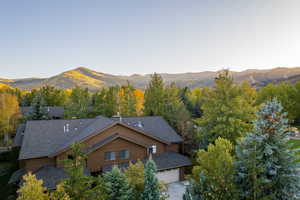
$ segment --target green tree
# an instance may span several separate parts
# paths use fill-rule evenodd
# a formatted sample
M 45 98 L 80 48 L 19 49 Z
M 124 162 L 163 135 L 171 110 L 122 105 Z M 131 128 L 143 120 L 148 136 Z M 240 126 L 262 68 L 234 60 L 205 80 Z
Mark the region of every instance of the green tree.
M 49 106 L 62 106 L 66 105 L 67 97 L 66 93 L 62 90 L 56 88 L 52 86 L 50 86 L 46 85 L 48 86 L 43 86 L 39 91 L 43 97 L 44 100 L 46 105 Z
M 106 192 L 108 195 L 108 199 L 113 200 L 129 200 L 133 199 L 132 195 L 132 191 L 126 178 L 126 177 L 120 170 L 117 166 L 113 166 L 113 169 L 110 171 L 105 173 L 103 176 L 105 184 Z
M 297 199 L 296 195 L 299 191 L 300 187 L 299 176 L 297 172 L 297 164 L 295 161 L 296 158 L 293 152 L 289 148 L 289 144 L 287 143 L 289 131 L 288 130 L 288 121 L 281 105 L 275 98 L 273 101 L 265 103 L 258 113 L 258 117 L 256 121 L 254 121 L 254 130 L 250 132 L 237 144 L 236 151 L 237 162 L 236 162 L 238 186 L 239 186 L 240 190 L 241 199 L 250 200 L 258 200 L 262 199 L 273 200 L 290 200 Z
M 90 100 L 90 95 L 87 88 L 86 89 L 82 89 L 79 87 L 77 87 L 73 89 L 72 90 L 68 104 L 66 107 L 66 109 L 65 113 L 67 118 L 84 118 L 88 117 L 89 108 Z
M 161 192 L 160 193 L 160 188 L 158 180 L 156 176 L 156 165 L 152 159 L 151 156 L 148 161 L 146 163 L 144 172 L 145 176 L 144 183 L 144 190 L 142 194 L 142 199 L 145 200 L 160 200 Z
M 145 115 L 156 116 L 161 116 L 169 122 L 172 127 L 182 134 L 185 138 L 188 133 L 189 128 L 188 128 L 190 117 L 190 115 L 181 99 L 180 94 L 180 90 L 175 83 L 165 86 L 161 76 L 155 73 L 151 76 L 151 80 L 145 92 L 144 113 Z
M 37 93 L 33 100 L 32 105 L 32 110 L 28 116 L 25 116 L 26 119 L 31 120 L 44 120 L 49 119 L 48 113 L 47 111 L 45 102 L 43 96 L 42 97 L 41 93 Z
M 297 98 L 297 88 L 296 88 L 290 84 L 286 83 L 282 83 L 278 85 L 269 84 L 266 86 L 260 89 L 258 93 L 257 104 L 259 105 L 268 101 L 270 101 L 274 98 L 276 98 L 280 102 L 283 107 L 284 111 L 288 113 L 288 117 L 291 121 L 295 119 L 299 116 L 298 110 L 294 108 L 297 108 L 297 102 L 299 101 Z
M 128 168 L 124 172 L 129 184 L 132 189 L 133 193 L 132 192 L 133 200 L 139 200 L 141 199 L 141 195 L 144 189 L 144 166 L 142 162 L 140 161 L 139 161 L 134 164 L 130 163 Z
M 86 155 L 82 151 L 82 145 L 78 143 L 75 143 L 72 145 L 70 157 L 64 161 L 64 166 L 68 177 L 62 181 L 62 186 L 64 190 L 72 200 L 90 200 L 88 199 L 105 200 L 106 194 L 103 189 L 102 185 L 99 185 L 100 183 L 103 184 L 101 181 L 101 177 L 98 177 L 99 181 L 95 180 L 91 177 L 87 176 L 84 172 L 86 167 Z
M 21 188 L 17 190 L 18 196 L 17 200 L 48 200 L 48 193 L 46 193 L 46 188 L 41 185 L 43 185 L 43 181 L 42 180 L 38 180 L 35 175 L 31 174 L 31 172 L 29 172 L 29 173 L 23 176 L 24 182 L 24 183 Z
M 210 144 L 207 151 L 202 149 L 197 152 L 196 160 L 196 164 L 193 168 L 191 178 L 191 185 L 187 190 L 185 196 L 186 199 L 194 199 L 217 200 L 221 200 L 236 199 L 236 187 L 234 181 L 234 159 L 232 155 L 233 147 L 230 141 L 222 138 L 218 138 L 215 142 L 215 144 Z
M 151 80 L 148 85 L 145 91 L 144 98 L 144 114 L 150 116 L 156 115 L 161 116 L 163 116 L 164 113 L 165 101 L 164 85 L 162 77 L 159 74 L 155 73 L 151 76 Z
M 215 85 L 213 89 L 206 90 L 206 94 L 203 94 L 203 103 L 202 107 L 203 111 L 203 116 L 196 120 L 199 127 L 198 134 L 201 148 L 206 148 L 208 144 L 213 142 L 219 137 L 221 137 L 229 140 L 235 145 L 236 140 L 252 129 L 252 125 L 250 122 L 255 119 L 255 113 L 256 109 L 247 98 L 248 98 L 244 93 L 244 88 L 234 84 L 233 79 L 230 75 L 228 70 L 220 72 L 215 81 Z M 248 88 L 249 90 L 252 88 Z

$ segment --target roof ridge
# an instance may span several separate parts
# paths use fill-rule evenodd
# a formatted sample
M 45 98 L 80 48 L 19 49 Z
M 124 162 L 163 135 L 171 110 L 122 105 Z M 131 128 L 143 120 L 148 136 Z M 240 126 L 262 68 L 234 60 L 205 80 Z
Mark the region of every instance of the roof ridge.
M 58 148 L 53 150 L 49 155 L 51 155 L 59 151 L 60 148 L 61 150 L 64 146 L 69 145 L 75 142 L 77 142 L 77 140 L 80 140 L 76 138 L 78 138 L 81 135 L 83 135 L 84 131 L 90 127 L 97 121 L 102 118 L 99 117 L 97 118 L 93 118 L 91 119 L 95 119 L 89 123 L 84 127 L 82 129 L 79 133 L 75 135 L 71 138 L 67 142 L 63 144 Z M 106 126 L 104 127 L 107 127 L 116 122 L 114 121 L 109 118 L 103 116 L 101 117 L 110 121 L 110 123 Z M 85 138 L 86 137 L 80 139 L 81 140 Z

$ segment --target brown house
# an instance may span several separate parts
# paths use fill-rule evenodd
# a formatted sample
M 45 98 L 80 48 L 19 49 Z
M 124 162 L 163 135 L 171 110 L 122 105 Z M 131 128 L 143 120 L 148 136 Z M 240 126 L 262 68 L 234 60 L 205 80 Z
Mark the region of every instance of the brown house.
M 157 178 L 168 183 L 178 181 L 183 179 L 184 166 L 185 167 L 191 164 L 190 160 L 180 153 L 180 145 L 183 141 L 181 137 L 173 130 L 163 118 L 159 117 L 138 117 L 116 118 L 108 118 L 100 116 L 93 119 L 50 120 L 30 121 L 27 122 L 25 130 L 17 132 L 15 146 L 21 146 L 19 158 L 20 168 L 12 177 L 11 183 L 17 181 L 20 176 L 29 171 L 35 173 L 37 177 L 44 180 L 46 188 L 55 188 L 55 186 L 60 179 L 66 176 L 60 161 L 66 159 L 70 154 L 70 145 L 76 142 L 84 143 L 84 150 L 87 154 L 87 174 L 92 173 L 101 173 L 110 170 L 113 165 L 117 165 L 121 168 L 127 167 L 130 162 L 134 162 L 138 160 L 146 160 L 151 153 L 158 169 Z

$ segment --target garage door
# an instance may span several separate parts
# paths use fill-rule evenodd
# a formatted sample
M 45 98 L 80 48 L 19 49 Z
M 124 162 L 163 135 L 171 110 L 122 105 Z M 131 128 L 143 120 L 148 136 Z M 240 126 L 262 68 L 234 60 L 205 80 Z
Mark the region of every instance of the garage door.
M 166 183 L 171 183 L 179 181 L 179 177 L 180 173 L 179 172 L 179 168 L 177 169 L 167 170 L 159 172 L 157 172 L 157 175 L 156 175 L 159 181 L 162 181 Z

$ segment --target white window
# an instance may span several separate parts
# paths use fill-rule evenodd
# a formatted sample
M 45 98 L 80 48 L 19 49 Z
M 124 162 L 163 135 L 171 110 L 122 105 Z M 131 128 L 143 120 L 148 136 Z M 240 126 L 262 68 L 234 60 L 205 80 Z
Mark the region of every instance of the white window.
M 156 145 L 152 145 L 149 149 L 149 153 L 153 153 L 154 155 L 157 151 L 157 146 Z

